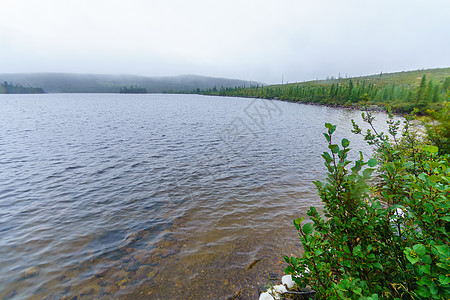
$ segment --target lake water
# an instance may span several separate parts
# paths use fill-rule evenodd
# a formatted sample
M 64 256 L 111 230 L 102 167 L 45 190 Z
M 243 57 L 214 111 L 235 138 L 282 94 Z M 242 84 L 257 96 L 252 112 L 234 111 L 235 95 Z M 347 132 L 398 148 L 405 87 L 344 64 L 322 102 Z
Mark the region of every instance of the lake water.
M 269 276 L 282 276 L 282 255 L 299 255 L 302 251 L 291 219 L 304 216 L 310 206 L 322 207 L 312 181 L 325 178 L 325 168 L 320 154 L 327 149 L 323 134 L 325 121 L 338 125 L 337 136 L 351 139 L 353 147 L 370 155 L 370 150 L 361 139 L 350 133 L 352 117 L 361 122 L 360 112 L 276 101 L 190 95 L 53 94 L 39 95 L 1 95 L 0 103 L 0 299 L 56 299 L 64 297 L 82 299 L 103 298 L 146 299 L 226 299 L 233 296 L 248 299 L 258 298 L 258 290 L 267 285 Z

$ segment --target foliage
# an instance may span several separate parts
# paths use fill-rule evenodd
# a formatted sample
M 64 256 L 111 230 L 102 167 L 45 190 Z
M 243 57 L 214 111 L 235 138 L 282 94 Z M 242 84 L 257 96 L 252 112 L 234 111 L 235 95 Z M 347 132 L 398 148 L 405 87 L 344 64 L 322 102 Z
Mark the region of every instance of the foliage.
M 323 154 L 328 174 L 326 182 L 315 182 L 320 196 L 325 205 L 323 217 L 312 206 L 308 212 L 311 222 L 300 219 L 293 220 L 305 252 L 301 257 L 284 257 L 288 265 L 284 272 L 291 274 L 301 289 L 308 286 L 317 291 L 316 298 L 329 299 L 450 299 L 450 254 L 449 241 L 450 221 L 448 197 L 450 193 L 450 156 L 439 153 L 440 149 L 433 145 L 427 145 L 423 139 L 411 132 L 411 119 L 407 117 L 401 134 L 403 138 L 398 137 L 399 123 L 389 116 L 389 132 L 394 141 L 389 142 L 388 134 L 378 133 L 372 125 L 373 116 L 367 111 L 363 116 L 364 120 L 372 126 L 364 135 L 367 141 L 376 147 L 378 160 L 373 158 L 365 161 L 360 152 L 360 158 L 353 163 L 347 159 L 350 142 L 344 138 L 339 145 L 332 140 L 336 127 L 326 122 L 327 133 L 324 133 L 330 151 Z M 367 183 L 377 165 L 382 178 L 382 185 L 371 186 Z M 355 124 L 354 131 L 361 134 L 362 130 Z
M 366 93 L 367 97 L 363 104 L 371 106 L 375 105 L 377 108 L 392 107 L 393 111 L 407 113 L 413 111 L 416 107 L 422 114 L 428 109 L 440 109 L 443 102 L 449 99 L 450 77 L 450 68 L 443 69 L 416 71 L 388 74 L 380 74 L 383 76 L 369 76 L 354 78 L 342 78 L 291 84 L 280 85 L 243 87 L 214 89 L 206 90 L 199 93 L 211 95 L 232 96 L 253 97 L 269 99 L 276 99 L 306 103 L 315 103 L 325 105 L 355 107 L 359 106 L 361 99 Z
M 432 144 L 438 147 L 441 154 L 450 154 L 450 106 L 447 102 L 443 109 L 439 111 L 429 110 L 428 113 L 431 118 L 425 125 L 427 131 L 427 135 Z

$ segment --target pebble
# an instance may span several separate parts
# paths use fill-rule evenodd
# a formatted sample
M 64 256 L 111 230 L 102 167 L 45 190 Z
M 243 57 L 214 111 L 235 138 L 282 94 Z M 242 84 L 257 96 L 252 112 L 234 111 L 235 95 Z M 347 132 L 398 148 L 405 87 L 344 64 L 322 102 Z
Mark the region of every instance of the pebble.
M 286 287 L 283 285 L 275 285 L 273 288 L 274 292 L 278 293 L 279 294 L 286 293 L 287 291 Z
M 157 270 L 153 270 L 147 274 L 147 278 L 150 279 L 151 279 L 155 278 L 159 271 Z
M 38 267 L 34 267 L 36 266 L 28 268 L 24 272 L 24 277 L 27 278 L 32 277 L 38 275 L 39 271 Z
M 117 283 L 119 286 L 125 284 L 128 280 L 129 279 L 125 278 L 123 279 Z

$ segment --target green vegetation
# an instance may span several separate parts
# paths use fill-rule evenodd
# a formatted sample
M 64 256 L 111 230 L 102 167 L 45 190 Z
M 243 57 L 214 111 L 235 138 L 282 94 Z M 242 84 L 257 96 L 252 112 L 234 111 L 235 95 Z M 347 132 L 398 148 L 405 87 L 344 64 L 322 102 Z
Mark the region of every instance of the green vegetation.
M 143 94 L 147 93 L 147 90 L 144 88 L 136 85 L 132 85 L 128 87 L 124 87 L 120 88 L 120 93 L 133 94 Z
M 425 126 L 427 133 L 428 138 L 432 144 L 436 146 L 444 153 L 450 153 L 450 104 L 446 103 L 443 109 L 439 111 L 430 110 L 426 112 L 431 116 L 427 120 Z
M 327 123 L 325 136 L 330 151 L 323 154 L 328 174 L 326 182 L 315 181 L 320 197 L 325 205 L 323 217 L 312 206 L 308 212 L 311 221 L 293 220 L 305 252 L 299 257 L 284 257 L 289 266 L 284 271 L 291 275 L 300 288 L 309 286 L 315 290 L 317 299 L 450 299 L 450 201 L 450 160 L 449 135 L 450 129 L 449 106 L 445 105 L 442 111 L 429 113 L 434 119 L 426 119 L 420 127 L 411 115 L 406 116 L 402 130 L 389 111 L 389 135 L 377 131 L 373 126 L 373 115 L 366 110 L 362 118 L 372 127 L 365 134 L 352 119 L 355 134 L 363 134 L 367 142 L 375 147 L 375 159 L 364 160 L 361 152 L 359 159 L 353 163 L 347 159 L 350 141 L 344 138 L 339 145 L 332 138 L 337 127 Z M 369 180 L 377 165 L 381 183 L 370 185 Z M 424 126 L 427 132 L 419 132 Z
M 0 94 L 39 94 L 44 93 L 44 90 L 41 88 L 30 87 L 26 87 L 19 85 L 18 84 L 14 85 L 5 81 L 2 83 L 0 83 Z
M 201 94 L 229 96 L 255 97 L 260 98 L 284 100 L 305 103 L 314 103 L 326 105 L 353 107 L 360 107 L 362 95 L 367 94 L 369 101 L 364 101 L 363 105 L 374 105 L 381 108 L 391 107 L 394 112 L 408 113 L 417 108 L 422 113 L 429 109 L 440 109 L 443 102 L 448 100 L 450 96 L 450 68 L 439 69 L 423 70 L 378 75 L 350 78 L 330 78 L 323 80 L 280 85 L 244 87 L 213 89 L 202 91 Z

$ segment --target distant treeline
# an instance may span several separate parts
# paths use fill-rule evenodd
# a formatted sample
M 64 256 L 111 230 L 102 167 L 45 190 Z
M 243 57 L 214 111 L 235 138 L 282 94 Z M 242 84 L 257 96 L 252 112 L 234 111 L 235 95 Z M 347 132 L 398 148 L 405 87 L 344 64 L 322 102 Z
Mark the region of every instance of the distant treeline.
M 124 87 L 120 88 L 120 93 L 131 94 L 143 94 L 147 93 L 147 89 L 140 86 L 134 85 L 134 86 L 132 85 L 128 87 Z
M 311 82 L 304 84 L 294 84 L 263 86 L 255 86 L 248 88 L 243 87 L 231 88 L 211 89 L 199 92 L 200 94 L 211 95 L 253 97 L 259 98 L 287 100 L 297 102 L 341 106 L 358 106 L 365 93 L 368 96 L 363 99 L 370 99 L 369 103 L 364 104 L 383 106 L 390 106 L 395 112 L 409 112 L 416 108 L 423 113 L 427 109 L 439 109 L 443 102 L 449 100 L 450 92 L 450 77 L 445 78 L 442 83 L 428 80 L 424 74 L 417 85 L 393 83 L 385 84 L 378 84 L 362 79 L 353 80 L 351 79 L 339 79 L 317 82 Z
M 45 92 L 42 88 L 30 87 L 26 87 L 16 84 L 14 85 L 5 81 L 2 83 L 0 83 L 0 94 L 41 94 Z

